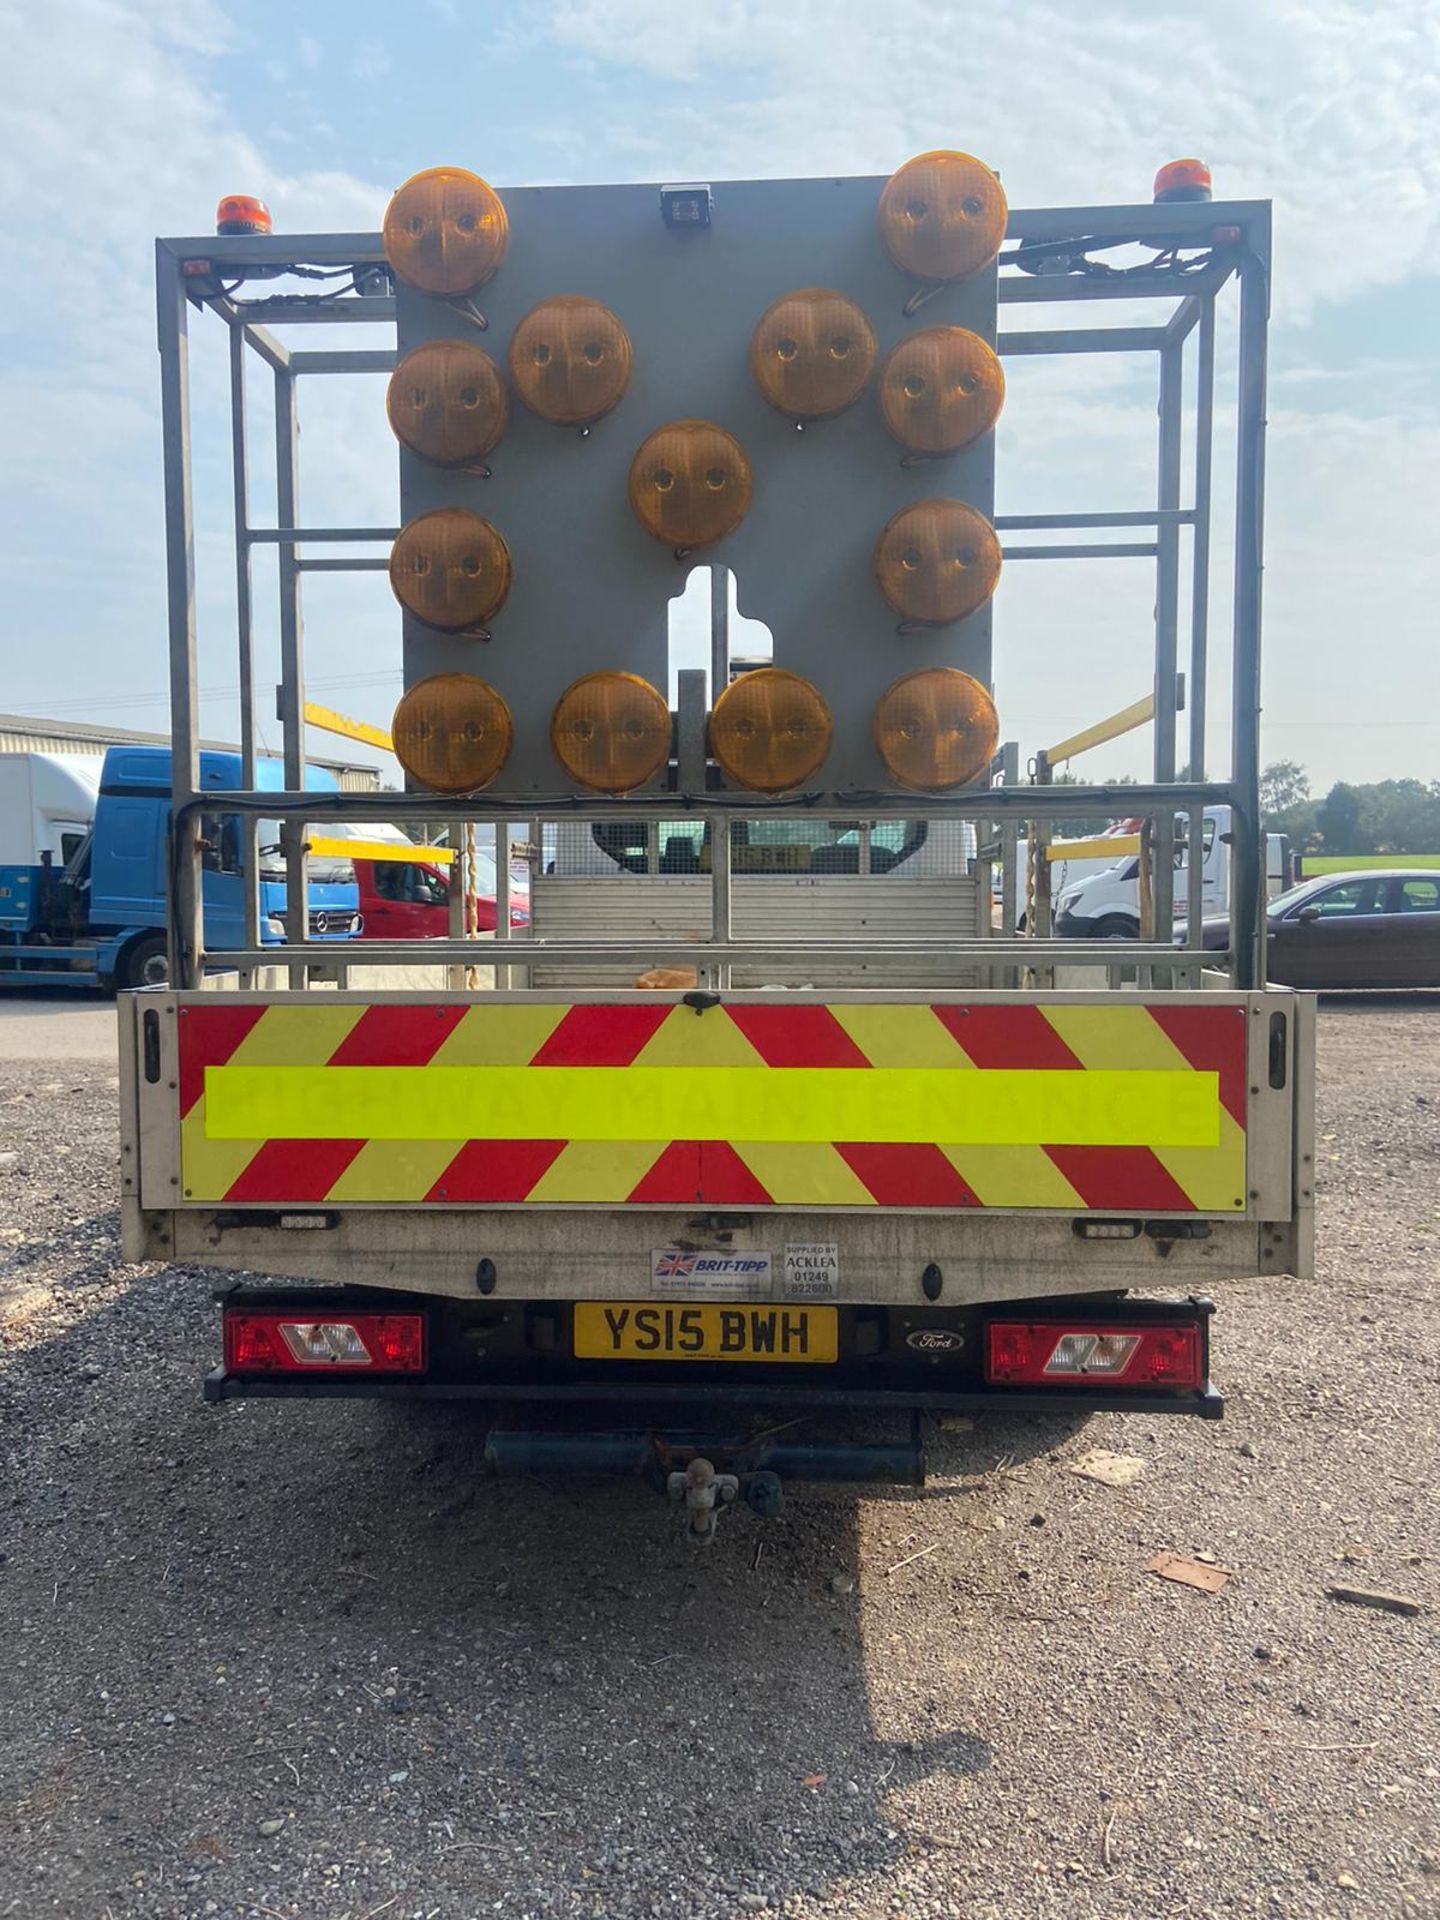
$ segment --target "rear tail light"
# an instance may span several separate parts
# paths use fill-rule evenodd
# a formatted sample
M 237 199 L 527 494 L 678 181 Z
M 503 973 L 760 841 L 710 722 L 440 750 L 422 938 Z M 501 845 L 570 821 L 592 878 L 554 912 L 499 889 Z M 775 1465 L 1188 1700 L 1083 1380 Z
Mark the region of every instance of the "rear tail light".
M 384 1373 L 417 1373 L 426 1370 L 425 1317 L 419 1314 L 354 1313 L 322 1319 L 235 1310 L 224 1314 L 225 1364 L 228 1372 L 245 1374 L 306 1370 Z
M 1050 1385 L 1089 1380 L 1128 1387 L 1198 1388 L 1204 1385 L 1200 1329 L 1198 1323 L 1111 1325 L 991 1321 L 986 1330 L 986 1378 L 990 1383 Z

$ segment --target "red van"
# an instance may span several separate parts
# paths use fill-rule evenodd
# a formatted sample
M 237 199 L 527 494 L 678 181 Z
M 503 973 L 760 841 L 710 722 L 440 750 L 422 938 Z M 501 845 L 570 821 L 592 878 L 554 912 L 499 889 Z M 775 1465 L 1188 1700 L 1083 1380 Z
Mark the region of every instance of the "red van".
M 410 860 L 352 859 L 359 890 L 364 939 L 388 941 L 445 937 L 449 934 L 449 879 L 446 865 Z M 492 933 L 496 927 L 497 887 L 494 859 L 487 850 L 476 850 L 477 930 Z M 512 878 L 511 927 L 527 927 L 530 922 L 528 890 Z

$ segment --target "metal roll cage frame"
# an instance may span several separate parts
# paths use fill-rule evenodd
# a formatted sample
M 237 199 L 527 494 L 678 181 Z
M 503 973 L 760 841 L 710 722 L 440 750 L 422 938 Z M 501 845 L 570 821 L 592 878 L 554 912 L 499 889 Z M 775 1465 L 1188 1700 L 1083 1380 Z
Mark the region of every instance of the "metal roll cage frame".
M 636 957 L 643 965 L 702 963 L 722 983 L 732 963 L 917 957 L 920 943 L 740 944 L 731 937 L 730 818 L 801 806 L 826 819 L 854 819 L 857 797 L 813 792 L 775 802 L 705 792 L 704 674 L 680 675 L 677 794 L 640 800 L 451 798 L 425 793 L 319 795 L 305 791 L 305 707 L 301 583 L 304 572 L 384 571 L 388 555 L 313 556 L 302 548 L 389 546 L 399 529 L 298 524 L 298 382 L 302 376 L 390 372 L 394 349 L 297 350 L 276 339 L 271 324 L 395 324 L 395 299 L 378 234 L 159 239 L 156 246 L 173 745 L 170 914 L 171 978 L 180 989 L 196 988 L 208 966 L 288 965 L 291 986 L 305 985 L 308 967 L 345 965 L 334 943 L 309 941 L 304 823 L 318 820 L 513 819 L 518 814 L 585 820 L 701 812 L 712 820 L 712 938 L 698 944 L 574 943 L 512 938 L 509 861 L 498 858 L 497 936 L 507 962 L 582 963 Z M 1205 967 L 1229 963 L 1237 989 L 1264 985 L 1264 864 L 1259 797 L 1260 637 L 1266 364 L 1271 238 L 1268 201 L 1011 211 L 998 285 L 1001 306 L 1121 300 L 1170 301 L 1164 324 L 1001 331 L 1001 356 L 1152 352 L 1159 360 L 1155 506 L 1135 511 L 997 515 L 998 532 L 1145 530 L 1145 540 L 1006 544 L 1006 561 L 1129 557 L 1155 563 L 1153 780 L 1144 786 L 1020 786 L 1013 749 L 992 767 L 992 783 L 952 798 L 865 796 L 865 811 L 998 825 L 1011 889 L 1021 826 L 1108 812 L 1152 821 L 1154 925 L 1171 926 L 1176 813 L 1188 816 L 1189 845 L 1199 847 L 1205 807 L 1228 805 L 1233 821 L 1230 954 L 1203 952 Z M 190 307 L 215 312 L 228 326 L 242 790 L 201 792 L 188 326 Z M 1233 278 L 1239 283 L 1230 777 L 1205 777 L 1217 297 Z M 257 545 L 278 548 L 284 791 L 261 794 L 256 787 L 252 556 Z M 201 810 L 241 814 L 247 852 L 244 948 L 205 952 L 199 850 L 191 826 Z M 247 350 L 274 376 L 277 525 L 251 524 L 246 419 Z M 945 958 L 1047 969 L 1059 962 L 1116 964 L 1114 943 L 1010 938 L 1006 935 L 948 947 Z M 260 816 L 281 820 L 287 877 L 286 942 L 269 948 L 260 942 L 256 829 Z M 1123 960 L 1170 984 L 1199 983 L 1201 888 L 1189 887 L 1185 943 L 1127 943 Z M 307 269 L 352 269 L 350 283 L 334 292 L 236 300 L 241 285 Z M 1177 781 L 1182 532 L 1192 535 L 1187 663 L 1188 779 Z M 1197 339 L 1190 505 L 1181 504 L 1186 355 L 1192 333 Z M 424 943 L 425 961 L 474 966 L 481 956 L 452 914 L 452 939 Z M 712 567 L 712 661 L 728 667 L 726 571 Z M 1151 265 L 1117 269 L 1089 255 L 1131 243 L 1154 251 Z M 366 964 L 416 964 L 417 948 L 365 943 Z

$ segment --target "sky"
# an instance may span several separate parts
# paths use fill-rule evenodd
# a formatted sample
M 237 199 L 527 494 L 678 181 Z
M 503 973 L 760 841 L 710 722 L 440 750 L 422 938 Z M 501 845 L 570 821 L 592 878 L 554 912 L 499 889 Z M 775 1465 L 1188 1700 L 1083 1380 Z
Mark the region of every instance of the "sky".
M 8 269 L 0 302 L 4 631 L 0 710 L 163 729 L 168 707 L 152 237 L 207 233 L 221 193 L 261 193 L 284 231 L 376 230 L 392 189 L 424 165 L 458 163 L 505 185 L 877 173 L 937 145 L 974 151 L 1002 175 L 1013 207 L 1148 201 L 1155 167 L 1182 154 L 1207 159 L 1220 197 L 1273 199 L 1276 237 L 1269 407 L 1263 757 L 1303 762 L 1317 791 L 1338 779 L 1440 778 L 1440 4 L 1211 0 L 1203 8 L 1105 0 L 978 6 L 938 0 L 710 0 L 703 8 L 662 0 L 406 0 L 44 0 L 0 0 L 0 231 Z M 1145 561 L 1011 563 L 996 596 L 995 677 L 1003 734 L 1028 755 L 1149 691 L 1153 571 Z M 1129 356 L 1013 361 L 998 443 L 998 512 L 1149 505 L 1154 443 L 1154 366 Z M 223 327 L 203 317 L 192 325 L 203 728 L 213 737 L 236 737 L 233 570 Z M 311 381 L 303 392 L 302 520 L 381 525 L 396 521 L 396 452 L 383 420 L 383 380 Z M 307 582 L 307 664 L 311 697 L 383 726 L 400 691 L 400 624 L 383 573 Z M 1146 773 L 1149 740 L 1142 732 L 1076 766 L 1088 777 Z M 262 685 L 274 679 L 274 560 L 256 564 Z M 1216 536 L 1216 639 L 1228 645 L 1227 533 Z M 699 595 L 673 617 L 677 658 L 702 646 Z M 1223 673 L 1212 691 L 1211 771 L 1226 771 Z M 1233 448 L 1220 434 L 1216 510 L 1230 511 Z M 1221 391 L 1229 393 L 1234 307 L 1221 316 Z M 259 446 L 269 427 L 260 396 L 251 412 Z

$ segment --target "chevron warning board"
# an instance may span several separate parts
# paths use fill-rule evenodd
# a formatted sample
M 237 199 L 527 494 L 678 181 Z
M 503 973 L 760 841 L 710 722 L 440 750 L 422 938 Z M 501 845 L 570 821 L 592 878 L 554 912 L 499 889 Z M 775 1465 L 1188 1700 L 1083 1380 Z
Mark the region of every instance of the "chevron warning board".
M 1154 1214 L 1243 1212 L 1246 1189 L 1246 1020 L 1243 1005 L 1006 1003 L 724 1004 L 701 1011 L 667 1002 L 430 1002 L 258 1004 L 207 999 L 178 1009 L 183 1199 L 194 1203 L 779 1207 L 1064 1210 Z

